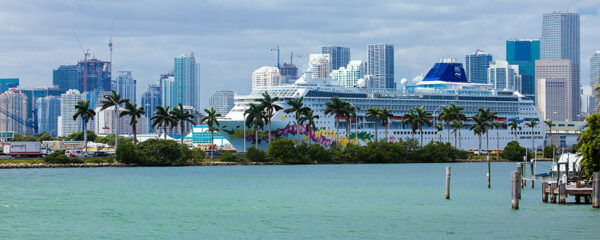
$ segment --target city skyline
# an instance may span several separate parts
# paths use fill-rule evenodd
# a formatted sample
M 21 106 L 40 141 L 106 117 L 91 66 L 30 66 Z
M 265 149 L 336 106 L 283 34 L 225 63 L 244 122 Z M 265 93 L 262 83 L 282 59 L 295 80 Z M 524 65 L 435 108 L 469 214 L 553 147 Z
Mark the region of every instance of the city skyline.
M 325 4 L 320 7 L 332 10 L 332 17 L 321 13 L 308 13 L 299 10 L 311 5 L 305 3 L 241 2 L 234 8 L 229 4 L 207 2 L 189 6 L 183 3 L 166 4 L 158 2 L 124 15 L 123 9 L 136 9 L 140 3 L 131 1 L 117 4 L 94 5 L 90 3 L 64 2 L 51 4 L 5 3 L 0 4 L 7 17 L 2 20 L 5 46 L 0 72 L 2 78 L 21 78 L 21 86 L 48 85 L 52 84 L 52 70 L 83 59 L 83 54 L 72 31 L 76 31 L 85 47 L 91 49 L 92 56 L 102 60 L 109 60 L 108 42 L 112 21 L 114 20 L 114 41 L 113 74 L 120 70 L 132 70 L 139 80 L 138 84 L 142 89 L 160 79 L 160 74 L 172 71 L 172 58 L 193 50 L 201 67 L 200 78 L 205 87 L 201 89 L 202 107 L 207 107 L 208 97 L 218 89 L 227 89 L 241 93 L 249 91 L 252 71 L 262 66 L 276 64 L 277 55 L 268 49 L 281 45 L 281 62 L 288 62 L 290 52 L 302 57 L 293 59 L 301 70 L 305 69 L 309 53 L 318 53 L 322 46 L 332 45 L 350 47 L 353 60 L 366 60 L 366 45 L 381 42 L 393 43 L 395 50 L 395 81 L 423 74 L 441 58 L 463 59 L 465 55 L 477 49 L 485 49 L 497 59 L 505 59 L 505 40 L 517 38 L 541 38 L 542 14 L 557 10 L 581 13 L 581 76 L 589 76 L 589 56 L 600 48 L 594 42 L 600 35 L 594 28 L 600 21 L 598 11 L 600 4 L 593 1 L 581 1 L 576 3 L 548 2 L 542 1 L 519 3 L 519 9 L 505 9 L 506 3 L 477 4 L 401 3 L 374 2 L 368 6 L 352 5 L 341 8 L 334 2 Z M 257 10 L 271 17 L 254 17 L 252 21 L 244 21 L 248 14 L 254 15 Z M 181 12 L 180 18 L 169 22 L 164 16 Z M 321 24 L 311 24 L 314 17 L 329 19 Z M 215 16 L 237 15 L 233 18 L 211 18 Z M 81 21 L 71 21 L 85 15 L 91 17 Z M 211 8 L 213 13 L 191 14 L 203 11 Z M 473 12 L 467 17 L 457 13 L 464 11 Z M 493 16 L 485 13 L 490 9 L 497 11 Z M 385 10 L 376 16 L 371 13 L 381 9 Z M 373 21 L 355 25 L 367 18 Z M 582 84 L 588 84 L 588 78 L 582 78 Z M 448 27 L 454 27 L 449 35 Z M 235 71 L 231 71 L 231 66 L 236 66 Z M 136 19 L 149 19 L 142 22 Z

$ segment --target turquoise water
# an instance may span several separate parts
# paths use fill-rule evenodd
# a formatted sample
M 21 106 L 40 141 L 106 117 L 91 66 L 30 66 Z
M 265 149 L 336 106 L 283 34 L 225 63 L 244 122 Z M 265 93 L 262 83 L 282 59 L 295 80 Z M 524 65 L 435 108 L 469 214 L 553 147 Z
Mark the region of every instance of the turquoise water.
M 0 239 L 415 239 L 491 239 L 506 238 L 523 239 L 544 238 L 600 239 L 600 210 L 592 209 L 591 205 L 559 205 L 542 203 L 539 185 L 532 190 L 529 185 L 523 191 L 519 211 L 512 210 L 510 200 L 510 173 L 515 167 L 515 163 L 492 163 L 492 189 L 486 189 L 485 163 L 457 163 L 451 164 L 325 165 L 280 166 L 232 166 L 198 167 L 32 169 L 0 170 Z M 444 200 L 445 166 L 452 166 L 451 200 Z

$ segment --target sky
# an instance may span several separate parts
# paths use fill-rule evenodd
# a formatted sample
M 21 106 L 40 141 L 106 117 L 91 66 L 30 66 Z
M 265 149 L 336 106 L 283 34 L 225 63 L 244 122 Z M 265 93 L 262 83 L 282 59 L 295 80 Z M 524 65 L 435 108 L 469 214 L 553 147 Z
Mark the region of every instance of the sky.
M 201 106 L 207 108 L 209 97 L 217 90 L 231 90 L 239 94 L 249 93 L 251 86 L 251 73 L 262 66 L 276 65 L 277 54 L 269 49 L 279 46 L 281 50 L 281 62 L 290 62 L 290 52 L 294 52 L 294 63 L 305 69 L 309 53 L 319 53 L 322 45 L 336 45 L 350 47 L 352 60 L 365 60 L 367 45 L 373 43 L 389 43 L 395 46 L 395 79 L 410 78 L 426 73 L 439 59 L 452 58 L 464 63 L 465 55 L 479 49 L 490 52 L 495 59 L 505 59 L 505 40 L 517 38 L 540 38 L 543 14 L 555 11 L 569 11 L 581 14 L 581 84 L 589 84 L 589 59 L 592 53 L 600 49 L 600 2 L 584 0 L 579 1 L 497 0 L 411 1 L 305 0 L 301 1 L 239 0 L 166 1 L 162 0 L 57 0 L 53 1 L 41 0 L 19 1 L 0 0 L 0 78 L 19 77 L 23 87 L 52 85 L 52 70 L 61 65 L 70 65 L 83 58 L 83 52 L 73 32 L 76 32 L 85 48 L 89 48 L 93 56 L 105 60 L 109 59 L 108 42 L 113 28 L 113 78 L 117 71 L 130 70 L 137 81 L 138 100 L 149 84 L 158 81 L 160 75 L 173 70 L 173 58 L 193 51 L 200 66 Z

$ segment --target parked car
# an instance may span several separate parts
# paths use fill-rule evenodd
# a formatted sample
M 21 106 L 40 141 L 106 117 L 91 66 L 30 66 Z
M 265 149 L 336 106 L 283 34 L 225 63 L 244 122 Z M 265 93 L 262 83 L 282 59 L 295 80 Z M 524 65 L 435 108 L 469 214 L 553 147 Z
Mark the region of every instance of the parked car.
M 71 157 L 85 157 L 85 152 L 82 150 L 66 150 L 65 153 L 66 156 Z
M 93 156 L 96 157 L 106 157 L 110 155 L 106 152 L 102 151 L 98 151 L 94 153 Z

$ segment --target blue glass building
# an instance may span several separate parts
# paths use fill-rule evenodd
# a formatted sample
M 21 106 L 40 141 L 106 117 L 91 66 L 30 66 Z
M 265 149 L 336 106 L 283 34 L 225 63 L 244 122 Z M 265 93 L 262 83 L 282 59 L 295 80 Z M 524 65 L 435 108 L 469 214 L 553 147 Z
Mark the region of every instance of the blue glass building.
M 1 78 L 0 81 L 0 93 L 2 93 L 6 91 L 11 88 L 15 88 L 18 87 L 19 83 L 19 78 Z
M 174 59 L 174 71 L 175 89 L 176 93 L 175 100 L 176 100 L 175 105 L 182 103 L 183 105 L 192 106 L 196 108 L 200 108 L 199 74 L 199 66 L 196 62 L 193 52 L 188 55 L 178 57 Z
M 346 67 L 347 65 L 350 61 L 350 48 L 338 46 L 326 46 L 322 47 L 322 54 L 329 54 L 330 56 L 330 70 L 336 70 L 340 68 L 341 67 Z
M 152 122 L 151 117 L 155 115 L 156 111 L 156 106 L 161 105 L 161 94 L 160 83 L 154 83 L 156 84 L 149 85 L 147 91 L 142 95 L 141 100 L 141 104 L 144 109 L 147 123 L 146 129 L 151 133 L 155 132 L 152 126 Z
M 535 61 L 540 59 L 540 43 L 539 39 L 515 39 L 515 40 L 506 40 L 506 57 L 509 64 L 519 66 L 519 73 L 521 76 L 521 88 L 523 94 L 534 99 L 535 93 Z
M 466 73 L 466 77 L 469 82 L 473 83 L 488 84 L 488 77 L 487 70 L 490 64 L 493 59 L 492 55 L 484 51 L 478 49 L 471 54 L 467 55 L 465 59 L 466 67 L 465 71 Z
M 60 98 L 56 96 L 45 96 L 47 97 L 38 98 L 36 101 L 37 114 L 38 124 L 38 132 L 46 132 L 55 137 L 58 136 L 58 118 L 60 115 Z
M 81 72 L 78 65 L 62 65 L 57 69 L 53 70 L 53 85 L 58 86 L 62 93 L 63 93 L 70 89 L 76 89 L 80 91 L 82 90 Z
M 372 75 L 374 80 L 376 88 L 396 88 L 394 80 L 394 46 L 391 44 L 369 44 L 368 47 L 368 63 L 367 71 L 368 75 Z

